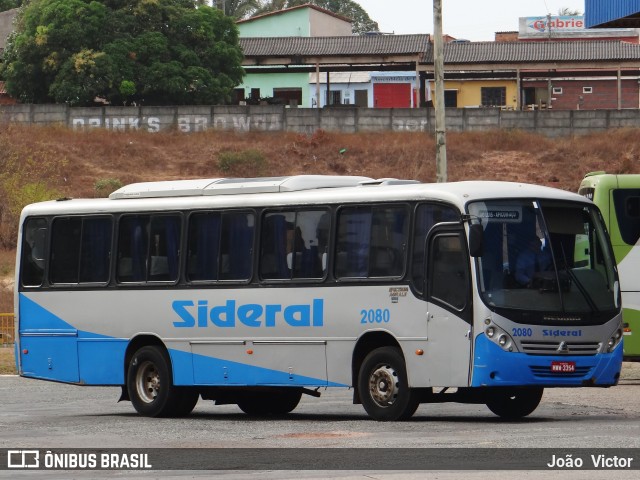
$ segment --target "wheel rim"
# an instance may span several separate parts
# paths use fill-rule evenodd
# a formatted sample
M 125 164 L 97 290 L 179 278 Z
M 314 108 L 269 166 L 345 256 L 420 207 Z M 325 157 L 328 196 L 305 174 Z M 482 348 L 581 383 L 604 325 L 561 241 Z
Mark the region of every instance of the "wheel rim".
M 138 369 L 136 375 L 136 387 L 139 398 L 146 403 L 150 403 L 154 401 L 158 395 L 161 386 L 160 375 L 154 363 L 146 360 Z
M 387 407 L 393 404 L 397 397 L 399 389 L 397 372 L 389 366 L 384 365 L 376 368 L 371 374 L 369 380 L 369 389 L 371 397 L 377 405 L 384 407 Z

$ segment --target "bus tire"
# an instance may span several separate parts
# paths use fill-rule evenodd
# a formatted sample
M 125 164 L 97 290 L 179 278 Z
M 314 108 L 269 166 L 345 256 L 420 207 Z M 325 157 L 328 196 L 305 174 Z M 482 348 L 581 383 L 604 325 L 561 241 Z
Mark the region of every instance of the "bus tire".
M 544 391 L 542 387 L 500 387 L 488 393 L 488 398 L 486 404 L 491 411 L 502 418 L 511 420 L 521 418 L 530 414 L 536 409 L 540 402 Z
M 192 411 L 198 399 L 197 391 L 185 388 L 177 388 L 173 384 L 170 362 L 168 356 L 165 351 L 155 346 L 145 346 L 136 351 L 132 357 L 128 367 L 127 378 L 127 387 L 130 399 L 137 412 L 143 415 L 153 417 L 161 417 L 184 416 Z
M 252 416 L 283 415 L 292 412 L 298 405 L 302 395 L 302 390 L 297 388 L 284 388 L 268 392 L 247 392 L 237 403 L 238 407 L 245 413 Z
M 404 359 L 399 348 L 395 347 L 382 347 L 374 350 L 366 356 L 360 368 L 358 378 L 358 388 L 361 401 L 366 412 L 373 418 L 380 421 L 392 421 L 409 419 L 416 411 L 420 403 L 420 398 L 417 392 L 409 387 Z
M 176 417 L 183 417 L 188 415 L 192 412 L 196 405 L 199 399 L 199 392 L 193 388 L 185 387 L 172 387 L 178 391 L 179 398 L 171 416 Z

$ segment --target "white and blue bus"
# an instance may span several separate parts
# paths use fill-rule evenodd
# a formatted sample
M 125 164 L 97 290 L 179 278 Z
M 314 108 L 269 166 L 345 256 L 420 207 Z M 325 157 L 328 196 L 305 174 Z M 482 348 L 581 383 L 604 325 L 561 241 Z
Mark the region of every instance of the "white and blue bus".
M 82 385 L 122 386 L 122 399 L 130 400 L 138 413 L 149 416 L 182 416 L 190 413 L 200 398 L 220 404 L 236 404 L 249 415 L 289 414 L 298 404 L 302 394 L 317 396 L 327 387 L 347 387 L 370 416 L 381 421 L 411 418 L 420 403 L 453 402 L 485 404 L 500 417 L 517 418 L 533 413 L 547 387 L 607 387 L 617 384 L 622 364 L 620 291 L 615 261 L 601 215 L 593 203 L 579 195 L 545 187 L 499 182 L 466 182 L 438 184 L 360 177 L 304 175 L 278 178 L 192 180 L 133 184 L 119 189 L 107 199 L 66 199 L 29 205 L 22 212 L 18 245 L 15 307 L 17 368 L 21 376 Z

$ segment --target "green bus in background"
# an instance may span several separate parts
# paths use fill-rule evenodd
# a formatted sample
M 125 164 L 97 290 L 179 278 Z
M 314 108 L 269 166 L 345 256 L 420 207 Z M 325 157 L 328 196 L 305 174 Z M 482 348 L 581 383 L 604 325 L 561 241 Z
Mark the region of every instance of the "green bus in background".
M 640 201 L 640 174 L 609 174 L 599 171 L 586 174 L 581 183 L 578 193 L 590 199 L 600 208 L 609 232 L 618 267 L 622 294 L 624 332 L 623 353 L 625 360 L 640 361 Z

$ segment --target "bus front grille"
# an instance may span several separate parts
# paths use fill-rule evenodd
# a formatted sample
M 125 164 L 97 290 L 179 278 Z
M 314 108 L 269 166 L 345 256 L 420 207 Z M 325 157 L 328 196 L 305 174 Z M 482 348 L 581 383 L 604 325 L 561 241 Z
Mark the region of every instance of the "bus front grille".
M 532 341 L 526 342 L 521 342 L 522 351 L 527 354 L 548 355 L 552 354 L 559 355 L 594 355 L 599 352 L 600 343 L 596 342 L 560 342 L 556 341 L 552 342 L 540 342 Z

